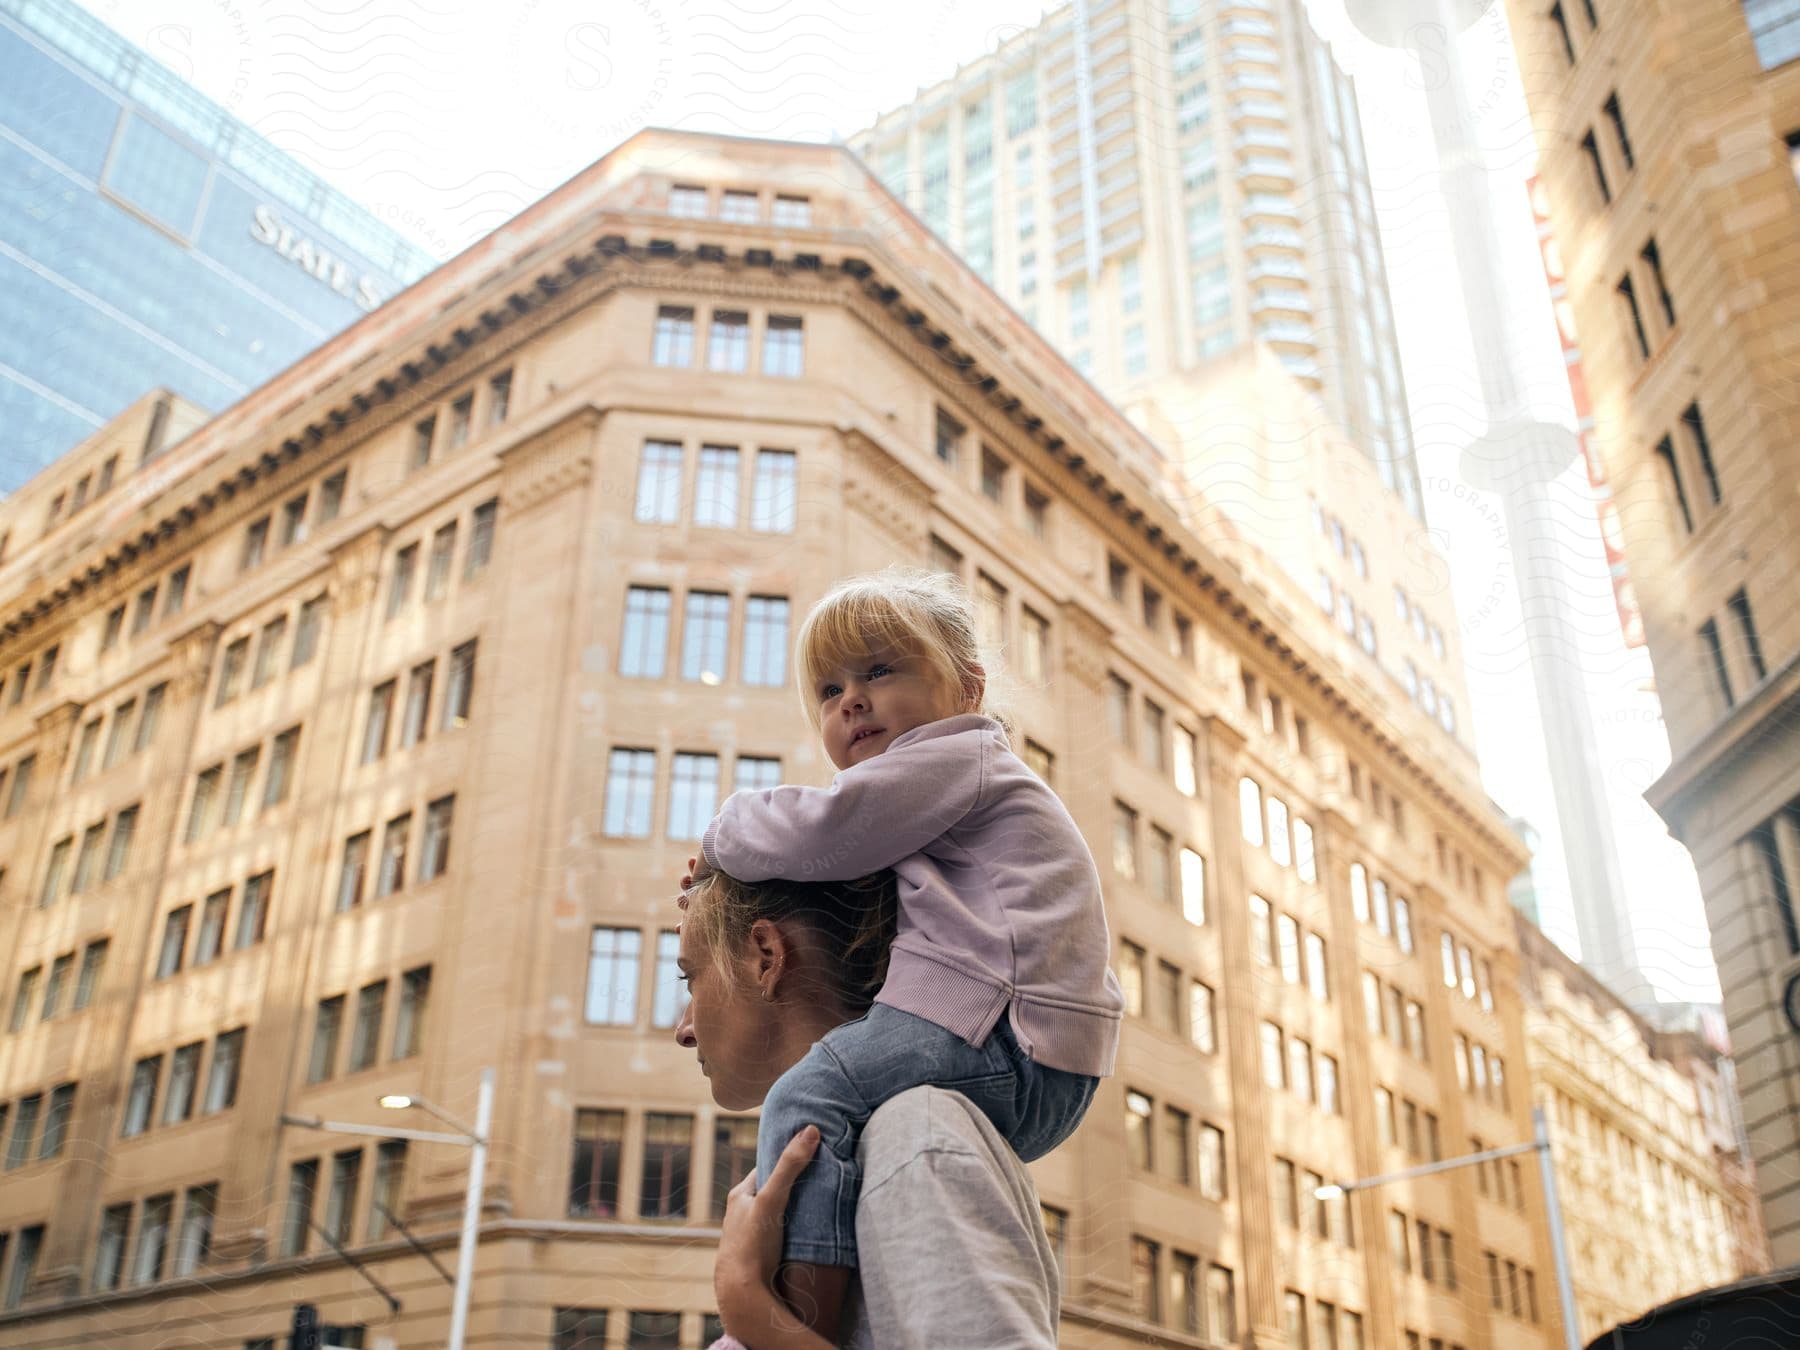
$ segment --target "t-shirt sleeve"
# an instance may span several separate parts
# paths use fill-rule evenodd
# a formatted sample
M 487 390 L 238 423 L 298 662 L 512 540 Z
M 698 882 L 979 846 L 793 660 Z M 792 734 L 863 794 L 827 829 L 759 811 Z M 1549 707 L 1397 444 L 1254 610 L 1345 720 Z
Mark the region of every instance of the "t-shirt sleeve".
M 857 1215 L 861 1294 L 871 1344 L 879 1350 L 934 1350 L 946 1346 L 1054 1347 L 1057 1343 L 1058 1277 L 1031 1178 L 1009 1147 L 964 1098 L 942 1089 L 920 1088 L 893 1099 L 874 1115 L 863 1136 L 864 1184 Z

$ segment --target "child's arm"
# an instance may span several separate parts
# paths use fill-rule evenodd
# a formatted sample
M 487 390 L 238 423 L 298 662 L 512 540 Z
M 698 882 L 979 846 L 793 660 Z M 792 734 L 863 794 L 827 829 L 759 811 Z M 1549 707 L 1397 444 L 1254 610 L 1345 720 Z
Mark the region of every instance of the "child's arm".
M 702 842 L 703 863 L 748 883 L 776 878 L 817 881 L 854 879 L 888 867 L 922 849 L 963 819 L 979 800 L 985 777 L 988 738 L 958 734 L 893 749 L 841 772 L 830 788 L 787 786 L 733 793 L 709 827 Z

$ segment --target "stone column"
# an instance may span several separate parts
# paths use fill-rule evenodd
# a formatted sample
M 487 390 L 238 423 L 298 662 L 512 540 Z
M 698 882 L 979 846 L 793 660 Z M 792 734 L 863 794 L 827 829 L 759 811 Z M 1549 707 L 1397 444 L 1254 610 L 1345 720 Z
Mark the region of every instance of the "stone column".
M 1110 837 L 1110 760 L 1115 751 L 1094 713 L 1102 704 L 1112 634 L 1110 628 L 1081 598 L 1072 599 L 1059 605 L 1053 684 L 1064 731 L 1052 782 L 1085 838 L 1094 842 Z M 1121 1314 L 1134 1315 L 1129 1237 L 1107 1197 L 1123 1195 L 1129 1183 L 1121 1084 L 1117 1078 L 1103 1080 L 1084 1123 L 1065 1148 L 1076 1151 L 1078 1174 L 1097 1203 L 1084 1204 L 1071 1221 L 1070 1248 L 1081 1279 L 1067 1282 L 1070 1301 Z
M 1217 902 L 1211 910 L 1219 922 L 1226 1052 L 1232 1101 L 1233 1186 L 1238 1211 L 1244 1304 L 1243 1345 L 1253 1350 L 1284 1346 L 1270 1181 L 1270 1146 L 1261 1078 L 1255 965 L 1251 955 L 1246 883 L 1237 803 L 1245 740 L 1241 732 L 1218 713 L 1203 716 L 1214 857 L 1211 861 Z

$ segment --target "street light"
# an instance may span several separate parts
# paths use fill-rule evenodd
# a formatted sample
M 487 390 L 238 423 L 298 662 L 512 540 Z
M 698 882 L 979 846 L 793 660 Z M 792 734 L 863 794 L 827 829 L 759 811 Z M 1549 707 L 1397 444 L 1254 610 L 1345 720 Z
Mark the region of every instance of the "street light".
M 385 1094 L 377 1102 L 383 1109 L 420 1109 L 449 1125 L 454 1133 L 330 1121 L 284 1113 L 281 1124 L 346 1134 L 452 1144 L 472 1149 L 454 1283 L 451 1322 L 447 1343 L 448 1350 L 463 1350 L 481 1200 L 489 1141 L 495 1073 L 490 1066 L 481 1071 L 474 1128 L 423 1098 L 412 1094 Z
M 491 1067 L 482 1069 L 478 1094 L 476 1121 L 473 1131 L 467 1129 L 455 1118 L 423 1098 L 405 1094 L 391 1094 L 381 1098 L 379 1104 L 388 1109 L 420 1108 L 461 1132 L 472 1151 L 459 1246 L 448 1350 L 462 1350 L 466 1326 L 476 1240 L 485 1170 L 494 1083 L 494 1071 Z
M 1533 1107 L 1534 1141 L 1465 1155 L 1400 1171 L 1351 1181 L 1326 1183 L 1314 1189 L 1315 1199 L 1330 1200 L 1360 1190 L 1532 1152 L 1538 1153 L 1566 1350 L 1582 1350 L 1579 1333 L 1561 1211 L 1555 1178 L 1547 1120 L 1542 1107 Z

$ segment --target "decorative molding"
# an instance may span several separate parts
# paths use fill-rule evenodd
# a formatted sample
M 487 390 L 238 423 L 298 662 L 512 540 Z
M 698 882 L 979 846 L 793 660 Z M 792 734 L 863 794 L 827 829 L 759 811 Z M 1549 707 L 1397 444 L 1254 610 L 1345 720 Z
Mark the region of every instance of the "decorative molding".
M 844 502 L 847 509 L 885 534 L 893 544 L 894 552 L 905 560 L 925 557 L 934 489 L 859 428 L 839 427 L 845 448 Z
M 174 667 L 171 683 L 178 699 L 201 696 L 208 682 L 223 625 L 212 619 L 205 619 L 170 640 L 169 648 Z
M 1059 603 L 1057 668 L 1071 675 L 1097 694 L 1101 689 L 1110 669 L 1109 653 L 1113 642 L 1113 629 L 1079 597 Z
M 538 435 L 499 452 L 502 466 L 501 501 L 510 513 L 521 512 L 587 482 L 592 475 L 595 443 L 604 412 L 591 405 L 583 405 Z
M 329 601 L 333 617 L 355 614 L 370 602 L 378 584 L 382 562 L 394 531 L 382 524 L 375 524 L 369 529 L 345 541 L 331 551 L 333 579 L 329 587 Z

